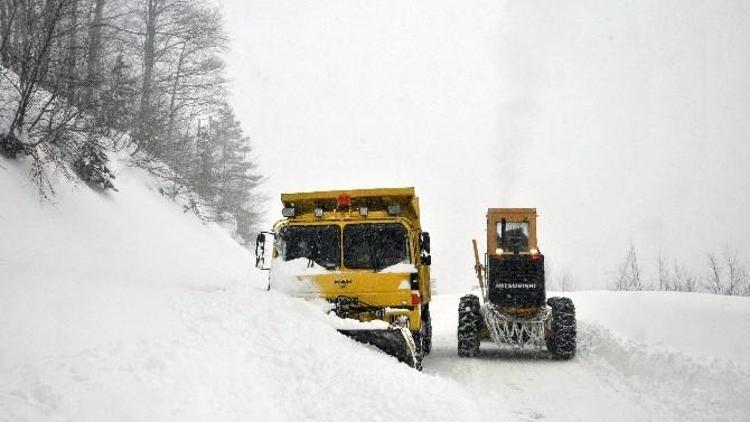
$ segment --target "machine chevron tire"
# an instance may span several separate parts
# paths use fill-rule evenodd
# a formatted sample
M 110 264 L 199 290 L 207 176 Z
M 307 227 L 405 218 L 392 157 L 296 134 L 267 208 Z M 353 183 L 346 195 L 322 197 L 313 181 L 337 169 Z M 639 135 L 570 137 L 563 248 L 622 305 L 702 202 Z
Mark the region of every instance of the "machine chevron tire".
M 570 359 L 574 357 L 576 350 L 576 340 L 577 332 L 576 325 L 575 308 L 571 299 L 564 297 L 555 297 L 547 299 L 547 303 L 551 309 L 551 335 L 547 340 L 547 348 L 557 359 Z
M 479 329 L 481 316 L 479 310 L 480 309 L 479 298 L 474 295 L 464 295 L 459 302 L 457 336 L 457 343 L 458 355 L 461 357 L 473 357 L 478 355 L 480 346 Z

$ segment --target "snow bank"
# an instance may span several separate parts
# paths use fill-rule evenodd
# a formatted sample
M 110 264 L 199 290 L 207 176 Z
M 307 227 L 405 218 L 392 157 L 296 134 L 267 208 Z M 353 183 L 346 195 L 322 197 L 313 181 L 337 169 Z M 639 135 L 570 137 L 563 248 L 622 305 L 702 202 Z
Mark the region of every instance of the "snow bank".
M 39 358 L 50 351 L 72 352 L 88 345 L 110 340 L 141 336 L 146 331 L 154 334 L 171 329 L 171 314 L 160 311 L 171 299 L 165 291 L 198 289 L 247 278 L 251 257 L 216 225 L 202 224 L 191 214 L 182 212 L 179 206 L 163 198 L 150 187 L 151 179 L 140 170 L 127 168 L 115 159 L 118 193 L 98 195 L 83 185 L 73 187 L 65 182 L 58 183 L 55 203 L 41 203 L 28 179 L 25 164 L 1 160 L 0 165 L 0 224 L 2 236 L 0 240 L 0 313 L 0 338 L 14 340 L 0 342 L 0 367 L 7 361 L 15 362 L 23 358 Z M 109 325 L 117 322 L 116 333 Z
M 750 342 L 750 298 L 722 296 L 698 293 L 662 292 L 626 292 L 592 291 L 566 294 L 574 300 L 579 320 L 579 357 L 600 368 L 602 377 L 615 379 L 621 377 L 630 396 L 651 410 L 653 418 L 659 420 L 712 420 L 745 421 L 750 415 L 750 357 L 747 352 Z
M 578 318 L 578 353 L 572 361 L 555 361 L 546 352 L 522 351 L 496 347 L 492 342 L 482 342 L 480 356 L 473 359 L 456 359 L 456 334 L 458 295 L 441 295 L 433 297 L 431 308 L 434 329 L 433 352 L 424 362 L 425 373 L 437 373 L 461 383 L 467 391 L 483 399 L 478 402 L 481 420 L 496 420 L 498 403 L 517 420 L 592 421 L 702 421 L 715 420 L 745 422 L 750 414 L 750 369 L 745 356 L 733 354 L 736 347 L 741 349 L 749 337 L 750 309 L 745 298 L 666 292 L 624 292 L 592 291 L 562 294 L 574 298 Z
M 281 258 L 274 258 L 271 264 L 273 270 L 270 274 L 270 283 L 273 289 L 284 293 L 293 297 L 317 297 L 318 285 L 312 281 L 311 277 L 323 274 L 334 273 L 306 258 L 300 258 L 288 261 L 285 261 Z
M 636 342 L 674 350 L 700 357 L 727 360 L 750 366 L 750 297 L 733 297 L 699 293 L 665 292 L 634 292 L 589 291 L 566 294 L 575 301 L 578 318 L 607 327 L 617 335 L 629 338 Z
M 335 328 L 339 330 L 384 330 L 390 328 L 390 324 L 382 320 L 361 321 L 349 318 L 340 318 L 329 312 L 329 323 Z
M 628 337 L 624 337 L 601 325 L 584 321 L 579 322 L 579 358 L 591 366 L 592 370 L 598 372 L 599 377 L 624 392 L 632 402 L 637 402 L 651 413 L 650 418 L 655 420 L 694 421 L 718 420 L 731 421 L 746 421 L 750 411 L 750 367 L 730 360 L 700 357 L 672 348 L 665 348 L 637 342 Z M 682 333 L 690 337 L 689 328 Z
M 78 421 L 187 420 L 383 420 L 477 420 L 472 400 L 455 382 L 419 373 L 384 354 L 365 347 L 336 332 L 328 317 L 314 304 L 266 291 L 267 275 L 252 268 L 251 256 L 217 226 L 203 223 L 159 195 L 151 178 L 114 160 L 119 193 L 99 195 L 84 187 L 58 182 L 56 203 L 40 203 L 27 179 L 25 164 L 0 159 L 0 381 L 0 421 L 74 420 Z

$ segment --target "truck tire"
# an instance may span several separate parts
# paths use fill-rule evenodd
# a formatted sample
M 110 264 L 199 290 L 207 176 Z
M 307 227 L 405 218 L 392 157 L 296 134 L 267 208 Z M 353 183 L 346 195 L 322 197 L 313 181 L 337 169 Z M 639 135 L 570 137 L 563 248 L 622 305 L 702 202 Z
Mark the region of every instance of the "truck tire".
M 424 339 L 419 331 L 412 331 L 412 337 L 414 341 L 415 345 L 414 363 L 413 367 L 419 371 L 422 371 L 423 367 L 423 359 L 425 355 L 424 346 Z
M 425 356 L 423 347 L 420 345 L 421 346 L 417 346 L 417 350 L 415 358 L 415 364 L 414 368 L 419 371 L 421 372 L 423 369 L 423 362 L 424 356 Z
M 479 328 L 481 316 L 479 310 L 480 309 L 479 298 L 474 295 L 465 295 L 459 300 L 457 339 L 458 356 L 463 357 L 473 357 L 479 354 L 480 339 L 479 338 Z
M 554 297 L 548 299 L 547 302 L 551 309 L 551 335 L 546 341 L 548 350 L 555 357 L 559 359 L 570 359 L 574 357 L 576 350 L 576 340 L 577 332 L 576 325 L 575 308 L 571 299 L 564 297 Z
M 429 307 L 426 306 L 423 311 L 422 316 L 424 329 L 422 338 L 423 344 L 423 351 L 425 356 L 431 352 L 432 344 L 432 332 L 431 317 Z

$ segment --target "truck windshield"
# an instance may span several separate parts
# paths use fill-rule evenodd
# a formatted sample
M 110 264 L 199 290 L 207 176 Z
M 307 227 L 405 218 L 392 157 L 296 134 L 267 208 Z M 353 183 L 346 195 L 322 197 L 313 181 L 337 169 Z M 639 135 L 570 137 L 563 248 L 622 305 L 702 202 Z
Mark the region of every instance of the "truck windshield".
M 320 225 L 316 226 L 288 226 L 280 229 L 277 247 L 279 255 L 286 261 L 302 258 L 306 258 L 318 265 L 330 269 L 338 268 L 340 264 L 340 228 L 335 225 Z
M 497 227 L 498 237 L 498 242 L 503 249 L 509 249 L 513 251 L 517 250 L 520 252 L 529 252 L 529 224 L 526 222 L 507 222 L 505 229 L 504 237 L 503 238 L 501 223 L 498 223 Z
M 349 224 L 344 229 L 344 264 L 347 268 L 358 269 L 373 269 L 377 271 L 392 265 L 409 262 L 407 235 L 405 227 L 400 224 L 390 223 L 388 224 Z

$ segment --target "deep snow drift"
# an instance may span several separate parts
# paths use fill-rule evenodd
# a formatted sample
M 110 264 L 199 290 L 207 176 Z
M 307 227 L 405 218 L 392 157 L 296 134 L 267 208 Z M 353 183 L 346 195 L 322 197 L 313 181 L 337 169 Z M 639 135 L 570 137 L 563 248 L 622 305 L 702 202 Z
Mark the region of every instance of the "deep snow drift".
M 116 163 L 118 193 L 99 195 L 82 186 L 72 187 L 67 182 L 58 182 L 55 204 L 41 203 L 27 181 L 25 165 L 0 159 L 0 317 L 0 420 L 343 420 L 355 417 L 362 420 L 411 419 L 457 420 L 478 418 L 467 396 L 455 382 L 421 374 L 376 351 L 363 347 L 338 334 L 318 307 L 265 290 L 267 276 L 252 268 L 251 256 L 215 225 L 206 225 L 156 193 L 154 180 L 140 171 Z

